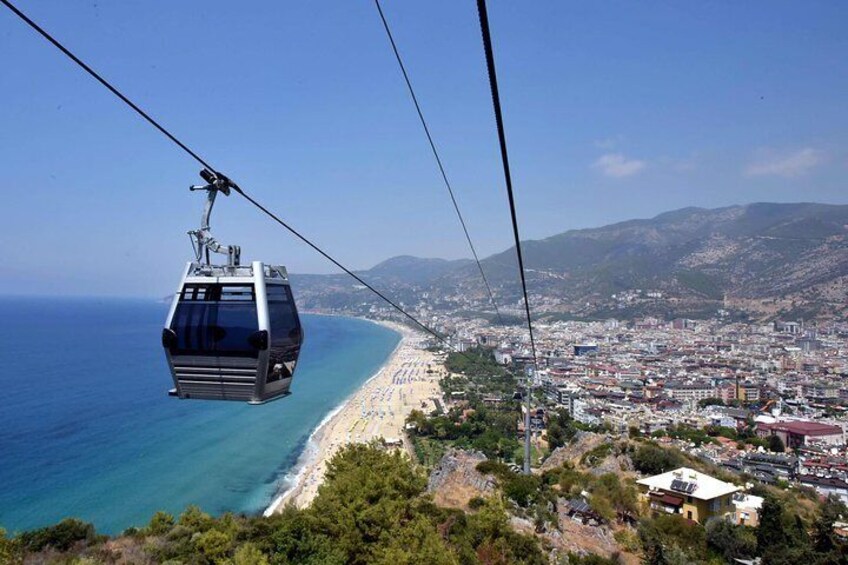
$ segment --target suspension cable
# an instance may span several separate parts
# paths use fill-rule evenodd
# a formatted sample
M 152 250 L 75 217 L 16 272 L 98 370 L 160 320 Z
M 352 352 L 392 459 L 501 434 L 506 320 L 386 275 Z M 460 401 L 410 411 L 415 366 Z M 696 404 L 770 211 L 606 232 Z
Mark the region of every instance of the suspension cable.
M 119 98 L 139 115 L 197 161 L 211 171 L 215 171 L 206 161 L 177 138 L 113 86 L 100 75 L 80 59 L 10 2 L 6 0 L 0 0 L 9 9 L 22 20 L 57 48 L 86 72 Z
M 427 326 L 385 295 L 330 255 L 309 239 L 243 191 L 239 186 L 234 183 L 233 188 L 249 202 L 314 250 L 337 267 L 353 278 L 410 320 L 426 332 L 432 335 L 445 344 L 450 346 L 446 339 L 438 333 Z
M 16 7 L 8 0 L 0 0 L 7 7 L 21 19 L 131 108 L 138 114 L 199 163 L 209 170 L 223 177 L 210 165 L 195 152 L 177 138 L 85 63 Z M 449 343 L 441 334 L 430 328 L 389 298 L 346 267 L 294 228 L 273 213 L 245 192 L 235 183 L 227 179 L 234 190 L 288 231 L 387 303 L 427 333 L 432 335 L 444 344 L 450 347 Z
M 502 162 L 510 209 L 514 237 L 530 340 L 535 374 L 538 375 L 538 365 L 532 321 L 526 283 L 525 272 L 515 205 L 500 100 L 486 5 L 485 0 L 477 0 L 478 13 L 484 48 L 491 92 L 497 127 Z M 527 393 L 524 422 L 525 428 L 524 455 L 524 465 L 523 470 L 525 475 L 531 475 L 531 408 L 533 384 L 533 378 L 528 376 L 526 388 Z
M 493 51 L 485 0 L 477 0 L 478 13 L 484 48 L 491 92 L 498 134 L 501 155 L 508 198 L 523 295 L 525 309 L 533 359 L 534 367 L 538 373 L 538 365 L 532 321 L 527 289 L 524 265 L 515 204 L 504 128 Z
M 494 295 L 479 258 L 463 216 L 461 212 L 453 190 L 424 116 L 410 79 L 382 8 L 379 0 L 374 0 L 379 15 L 410 95 L 425 133 L 442 178 L 449 194 L 455 211 L 463 230 L 464 234 L 477 266 L 500 325 L 504 327 L 504 322 Z

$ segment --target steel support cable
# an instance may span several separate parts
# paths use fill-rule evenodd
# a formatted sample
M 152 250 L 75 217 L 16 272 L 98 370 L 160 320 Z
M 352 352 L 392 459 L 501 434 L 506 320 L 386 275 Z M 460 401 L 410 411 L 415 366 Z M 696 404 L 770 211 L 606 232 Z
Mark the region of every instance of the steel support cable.
M 504 327 L 504 323 L 490 285 L 485 273 L 461 211 L 443 165 L 409 77 L 379 0 L 374 0 L 378 12 L 392 49 L 423 128 L 442 178 L 449 194 L 455 211 L 463 230 L 464 234 L 477 266 L 500 325 Z
M 528 329 L 535 372 L 538 373 L 538 363 L 526 282 L 525 272 L 515 204 L 500 100 L 486 5 L 485 0 L 477 0 L 478 13 L 494 110 L 498 134 L 502 162 L 509 203 L 516 250 Z M 531 426 L 532 378 L 528 377 L 526 391 L 526 409 L 524 421 L 525 429 L 524 460 L 523 472 L 527 475 L 531 475 Z
M 128 98 L 21 11 L 8 0 L 0 0 L 5 6 L 85 71 L 131 108 L 139 115 L 184 151 L 207 169 L 221 176 L 212 166 Z M 432 335 L 445 345 L 451 346 L 444 337 L 424 324 L 382 293 L 331 256 L 314 243 L 246 193 L 235 183 L 230 181 L 232 188 L 247 200 L 299 239 L 387 303 L 427 333 Z M 470 357 L 459 352 L 470 359 Z
M 342 264 L 298 231 L 276 215 L 243 191 L 237 184 L 232 187 L 248 201 L 272 219 L 337 267 L 353 278 L 410 320 L 423 330 L 437 338 L 441 342 L 451 347 L 448 342 L 444 337 L 421 322 L 393 301 Z
M 210 171 L 215 171 L 207 162 L 178 139 L 149 115 L 124 95 L 85 63 L 81 60 L 10 2 L 6 0 L 0 0 L 5 6 L 69 58 L 131 108 L 139 115 L 187 153 Z
M 526 282 L 525 272 L 515 204 L 505 135 L 491 39 L 485 0 L 477 0 L 478 13 L 483 41 L 490 87 L 493 103 L 505 180 L 509 203 L 514 237 L 521 282 L 534 366 L 538 370 L 536 350 Z

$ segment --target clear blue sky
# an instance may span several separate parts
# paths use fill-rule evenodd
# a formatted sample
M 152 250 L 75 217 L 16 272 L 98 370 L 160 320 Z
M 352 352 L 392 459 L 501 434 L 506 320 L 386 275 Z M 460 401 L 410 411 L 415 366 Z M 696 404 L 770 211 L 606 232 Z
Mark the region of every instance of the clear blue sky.
M 536 238 L 692 205 L 709 207 L 757 201 L 812 201 L 847 204 L 848 140 L 848 2 L 512 2 L 492 0 L 489 7 L 523 237 Z M 362 269 L 397 254 L 455 258 L 469 255 L 371 0 L 292 2 L 18 0 L 20 7 L 220 169 L 348 265 Z M 202 198 L 187 191 L 199 167 L 7 11 L 0 7 L 0 171 L 2 175 L 0 293 L 108 294 L 158 296 L 172 291 L 190 249 L 186 231 L 197 226 Z M 503 250 L 512 242 L 474 1 L 385 1 L 383 5 L 482 256 Z M 294 272 L 330 272 L 330 265 L 235 196 L 219 202 L 212 224 L 220 240 L 242 244 L 244 257 L 284 263 Z

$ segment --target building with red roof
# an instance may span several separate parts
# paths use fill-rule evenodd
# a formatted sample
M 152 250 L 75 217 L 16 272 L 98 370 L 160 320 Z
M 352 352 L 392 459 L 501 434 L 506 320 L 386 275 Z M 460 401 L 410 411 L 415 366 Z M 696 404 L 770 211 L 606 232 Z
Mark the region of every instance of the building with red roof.
M 811 445 L 837 446 L 844 444 L 844 431 L 840 426 L 818 422 L 806 421 L 785 421 L 773 423 L 758 423 L 757 428 L 758 435 L 765 437 L 777 435 L 788 449 L 793 449 L 804 446 Z

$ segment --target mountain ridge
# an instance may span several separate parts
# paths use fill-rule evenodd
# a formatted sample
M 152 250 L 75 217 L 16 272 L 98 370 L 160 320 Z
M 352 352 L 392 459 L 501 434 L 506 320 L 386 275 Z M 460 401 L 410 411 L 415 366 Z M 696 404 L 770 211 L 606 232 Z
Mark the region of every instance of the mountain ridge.
M 848 205 L 760 202 L 716 208 L 687 207 L 658 214 L 652 218 L 627 220 L 599 227 L 570 230 L 541 239 L 521 241 L 534 311 L 561 317 L 597 318 L 607 316 L 630 317 L 641 315 L 702 317 L 723 310 L 758 319 L 781 316 L 830 317 L 845 315 L 848 271 Z M 492 311 L 473 260 L 424 259 L 406 255 L 393 257 L 357 274 L 406 303 L 438 310 Z M 340 275 L 294 275 L 295 282 L 310 308 L 341 308 L 377 304 L 359 293 L 350 279 L 339 279 Z M 520 297 L 515 251 L 514 246 L 480 261 L 498 300 L 509 310 Z M 336 297 L 328 303 L 325 298 L 329 295 Z M 430 306 L 421 303 L 425 296 Z

